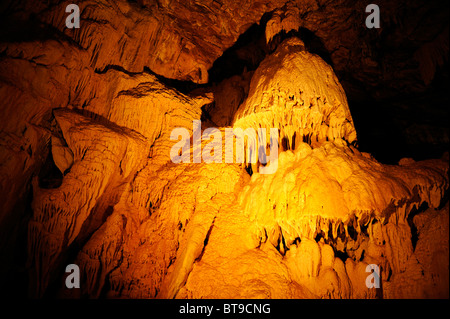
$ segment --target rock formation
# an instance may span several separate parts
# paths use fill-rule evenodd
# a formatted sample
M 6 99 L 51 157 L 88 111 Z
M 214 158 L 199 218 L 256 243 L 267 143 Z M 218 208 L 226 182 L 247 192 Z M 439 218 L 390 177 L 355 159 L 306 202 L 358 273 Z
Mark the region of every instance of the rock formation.
M 311 54 L 305 51 L 304 43 L 297 38 L 291 38 L 282 43 L 277 50 L 263 61 L 253 75 L 248 96 L 235 114 L 234 127 L 249 128 L 278 128 L 281 138 L 287 139 L 287 148 L 294 148 L 296 143 L 304 141 L 315 145 L 319 142 L 341 140 L 351 143 L 356 141 L 356 134 L 352 118 L 348 106 L 345 93 L 331 67 L 324 62 L 319 56 Z
M 435 3 L 380 2 L 383 28 L 377 31 L 364 28 L 365 5 L 350 0 L 328 1 L 156 1 L 92 0 L 80 2 L 81 28 L 68 30 L 65 25 L 67 1 L 33 2 L 25 0 L 4 2 L 0 7 L 3 24 L 10 26 L 0 33 L 0 221 L 2 268 L 1 284 L 20 296 L 78 298 L 448 298 L 449 251 L 448 152 L 417 157 L 407 153 L 388 164 L 370 154 L 366 123 L 357 121 L 369 100 L 376 100 L 401 127 L 406 141 L 414 146 L 433 144 L 438 152 L 448 148 L 448 128 L 440 122 L 448 113 L 442 88 L 448 79 L 448 15 Z M 247 156 L 244 162 L 223 163 L 174 163 L 169 154 L 177 141 L 170 137 L 175 128 L 188 129 L 190 157 L 197 147 L 208 150 L 209 135 L 196 146 L 193 124 L 201 120 L 201 134 L 214 127 L 225 137 L 225 129 L 278 129 L 277 170 L 272 174 L 262 174 Z M 69 263 L 80 267 L 80 289 L 66 289 L 65 268 Z M 379 266 L 381 288 L 369 288 L 366 283 L 368 265 Z M 398 114 L 420 113 L 429 104 L 431 112 L 424 124 Z M 383 123 L 372 121 L 375 133 L 384 129 Z M 369 112 L 376 120 L 380 111 L 374 107 Z

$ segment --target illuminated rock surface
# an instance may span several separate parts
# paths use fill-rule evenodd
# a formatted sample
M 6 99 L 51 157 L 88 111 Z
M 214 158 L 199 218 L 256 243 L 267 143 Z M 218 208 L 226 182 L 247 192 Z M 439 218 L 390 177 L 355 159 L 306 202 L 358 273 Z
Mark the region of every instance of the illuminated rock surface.
M 433 85 L 447 76 L 448 36 L 448 16 L 435 2 L 425 5 L 381 2 L 385 32 L 364 29 L 364 6 L 350 1 L 139 1 L 81 1 L 81 29 L 70 30 L 65 27 L 67 1 L 35 2 L 11 1 L 0 7 L 6 28 L 0 35 L 0 182 L 1 284 L 20 295 L 36 297 L 147 298 L 448 298 L 449 253 L 448 154 L 430 154 L 417 160 L 407 157 L 388 165 L 357 145 L 372 127 L 375 135 L 384 130 L 383 121 L 392 118 L 405 127 L 404 140 L 414 147 L 423 143 L 448 146 L 448 124 L 443 125 L 445 99 Z M 192 137 L 194 120 L 202 120 L 202 130 L 216 126 L 224 137 L 225 128 L 279 128 L 278 168 L 274 174 L 259 174 L 259 163 L 172 163 L 169 152 L 176 141 L 169 139 L 174 128 L 186 128 Z M 70 263 L 81 267 L 81 289 L 66 289 L 64 269 Z M 366 267 L 373 263 L 381 268 L 381 289 L 368 289 Z M 430 120 L 412 124 L 397 114 L 404 107 L 408 115 L 430 106 Z M 357 125 L 356 116 L 364 108 L 370 108 L 371 125 Z M 396 146 L 396 136 L 388 130 L 378 144 Z M 364 103 L 378 97 L 376 108 Z M 391 111 L 380 122 L 378 114 Z
M 289 149 L 300 142 L 307 141 L 315 146 L 318 142 L 344 140 L 350 143 L 356 141 L 356 134 L 352 118 L 348 106 L 345 93 L 331 67 L 324 62 L 319 56 L 307 53 L 303 41 L 296 38 L 292 38 L 282 43 L 276 51 L 262 62 L 253 76 L 248 97 L 236 112 L 234 123 L 234 127 L 249 128 L 278 128 L 280 132 L 280 138 L 286 138 Z

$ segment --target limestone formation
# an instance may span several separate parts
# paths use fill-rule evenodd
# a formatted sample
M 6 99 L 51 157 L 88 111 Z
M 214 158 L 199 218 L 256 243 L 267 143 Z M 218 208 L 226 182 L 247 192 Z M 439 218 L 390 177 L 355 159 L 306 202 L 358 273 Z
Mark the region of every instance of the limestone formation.
M 344 91 L 330 66 L 325 63 L 321 58 L 306 51 L 302 40 L 295 38 L 290 38 L 281 44 L 275 52 L 264 60 L 256 71 L 251 82 L 248 97 L 236 112 L 233 125 L 245 129 L 249 127 L 256 129 L 260 127 L 267 128 L 278 128 L 280 133 L 280 139 L 286 139 L 288 149 L 304 141 L 314 145 L 328 140 L 337 142 L 343 140 L 349 143 L 356 141 L 356 133 Z
M 203 1 L 91 0 L 78 2 L 81 14 L 80 29 L 68 29 L 65 24 L 67 1 L 10 1 L 0 4 L 0 14 L 9 28 L 0 32 L 0 257 L 0 285 L 7 293 L 36 298 L 342 298 L 448 298 L 449 241 L 448 152 L 427 153 L 431 145 L 448 145 L 448 124 L 444 124 L 448 74 L 448 15 L 436 3 L 383 2 L 383 30 L 364 29 L 364 5 L 353 0 L 323 1 Z M 237 160 L 237 147 L 227 148 L 226 129 L 278 129 L 277 169 L 269 175 L 261 173 L 262 162 L 251 163 L 249 154 L 242 163 Z M 402 154 L 402 143 L 427 146 L 416 153 L 408 152 L 388 163 L 371 154 L 368 136 L 381 136 L 376 145 L 396 146 Z M 177 142 L 172 133 L 177 129 L 186 129 L 190 161 L 175 163 L 170 154 Z M 209 134 L 215 127 L 222 147 L 215 163 L 193 160 L 194 152 L 211 152 Z M 65 268 L 69 263 L 80 267 L 80 289 L 67 289 Z M 370 288 L 366 281 L 373 266 L 379 267 L 380 288 Z M 194 122 L 205 136 L 196 143 Z M 391 133 L 394 125 L 405 139 Z M 358 122 L 366 113 L 371 121 Z M 413 112 L 424 119 L 412 121 Z

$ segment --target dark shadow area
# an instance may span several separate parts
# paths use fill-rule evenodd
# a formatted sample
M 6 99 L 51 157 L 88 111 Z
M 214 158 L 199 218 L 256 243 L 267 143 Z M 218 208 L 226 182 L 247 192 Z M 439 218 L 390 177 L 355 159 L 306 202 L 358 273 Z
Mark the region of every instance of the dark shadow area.
M 357 133 L 359 150 L 370 153 L 379 161 L 388 164 L 397 164 L 401 158 L 410 157 L 417 161 L 433 158 L 441 158 L 445 152 L 449 151 L 449 128 L 448 124 L 450 100 L 448 96 L 448 89 L 450 85 L 448 74 L 448 62 L 442 69 L 438 71 L 432 83 L 425 92 L 404 95 L 378 100 L 372 97 L 375 92 L 368 92 L 364 100 L 354 100 L 349 96 L 349 105 Z
M 83 49 L 80 45 L 71 38 L 53 26 L 42 22 L 39 19 L 34 13 L 31 13 L 27 19 L 18 19 L 14 16 L 0 16 L 0 43 L 15 43 L 39 41 L 43 42 L 47 40 L 65 41 L 78 48 Z M 76 32 L 72 30 L 71 32 Z
M 167 78 L 154 72 L 149 68 L 145 65 L 143 72 L 152 75 L 156 77 L 159 82 L 163 84 L 169 88 L 174 89 L 184 94 L 188 94 L 193 90 L 198 88 L 207 86 L 207 84 L 198 84 L 193 82 Z M 95 73 L 99 74 L 103 74 L 109 71 L 109 70 L 113 70 L 121 72 L 130 76 L 141 74 L 142 72 L 131 72 L 125 69 L 119 65 L 108 65 L 101 69 L 96 69 Z
M 167 78 L 158 74 L 154 73 L 150 68 L 146 67 L 144 67 L 144 72 L 155 76 L 158 80 L 159 81 L 165 85 L 170 88 L 173 88 L 180 92 L 184 94 L 188 94 L 195 89 L 208 86 L 206 85 L 208 84 L 198 84 L 191 81 L 186 81 L 174 79 Z
M 0 278 L 0 298 L 26 298 L 29 281 L 26 262 L 27 262 L 28 254 L 27 248 L 28 244 L 28 224 L 33 212 L 31 207 L 33 198 L 32 185 L 28 185 L 22 200 L 19 200 L 13 210 L 15 214 L 11 214 L 5 219 L 3 219 L 0 229 L 0 272 L 2 275 Z
M 51 150 L 51 145 L 46 159 L 38 175 L 39 187 L 45 189 L 51 189 L 60 187 L 63 179 L 63 175 L 58 168 L 54 162 Z
M 300 28 L 297 33 L 299 38 L 303 41 L 308 52 L 313 53 L 318 55 L 327 63 L 333 67 L 333 63 L 330 54 L 326 48 L 322 40 L 313 32 L 305 28 Z
M 414 217 L 420 213 L 422 213 L 426 211 L 429 207 L 427 203 L 425 201 L 421 206 L 417 208 L 413 207 L 410 212 L 407 218 L 408 225 L 410 226 L 411 232 L 411 236 L 412 236 L 411 240 L 413 248 L 413 250 L 415 250 L 417 242 L 419 238 L 419 234 L 416 226 L 413 221 Z
M 22 42 L 41 41 L 58 38 L 61 33 L 55 29 L 42 23 L 32 16 L 27 20 L 23 20 L 19 21 L 13 18 L 7 18 L 3 19 L 0 23 L 0 42 L 18 43 Z
M 267 49 L 265 43 L 265 25 L 269 16 L 266 13 L 259 24 L 254 24 L 242 34 L 239 37 L 235 44 L 229 48 L 214 62 L 212 67 L 208 70 L 209 76 L 209 82 L 217 83 L 234 75 L 240 75 L 246 70 L 248 71 L 255 70 L 267 54 Z

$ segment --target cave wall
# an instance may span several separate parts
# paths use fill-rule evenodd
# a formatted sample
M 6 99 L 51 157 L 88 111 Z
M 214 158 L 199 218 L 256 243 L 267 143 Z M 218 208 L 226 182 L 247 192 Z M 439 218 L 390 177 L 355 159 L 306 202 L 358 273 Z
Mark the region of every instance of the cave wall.
M 366 265 L 374 260 L 384 265 L 383 297 L 428 297 L 448 295 L 448 286 L 438 286 L 448 269 L 448 240 L 439 251 L 433 247 L 443 239 L 435 233 L 449 234 L 440 220 L 448 220 L 448 155 L 429 163 L 406 158 L 392 168 L 376 160 L 397 164 L 400 157 L 439 158 L 448 147 L 448 124 L 442 119 L 448 117 L 448 13 L 439 1 L 380 1 L 382 29 L 367 29 L 364 24 L 366 3 L 355 1 L 256 1 L 241 3 L 233 1 L 80 1 L 81 29 L 68 29 L 65 25 L 67 1 L 4 1 L 0 6 L 0 117 L 0 232 L 2 236 L 2 283 L 19 295 L 81 297 L 244 297 L 298 298 L 303 297 L 377 297 L 362 285 Z M 291 50 L 281 52 L 286 38 L 301 37 L 307 50 L 328 66 L 344 94 L 341 119 L 352 122 L 345 142 L 355 142 L 350 149 L 341 137 L 315 145 L 307 139 L 285 148 L 283 169 L 267 179 L 256 172 L 251 177 L 242 165 L 202 164 L 195 166 L 171 163 L 169 155 L 173 143 L 169 133 L 176 127 L 185 127 L 192 133 L 192 120 L 201 120 L 208 127 L 247 126 L 248 122 L 237 123 L 240 117 L 276 85 L 263 76 L 284 77 L 292 71 L 276 55 L 302 60 Z M 334 193 L 327 203 L 331 217 L 325 221 L 316 221 L 318 207 L 309 206 L 292 211 L 275 211 L 288 204 L 302 188 L 311 189 L 311 205 Z M 79 264 L 84 281 L 82 290 L 66 291 L 61 280 L 67 263 Z M 348 222 L 375 229 L 370 232 L 358 231 L 356 237 L 349 240 Z M 317 167 L 329 167 L 330 172 L 301 176 L 301 168 L 312 172 Z M 335 237 L 322 236 L 316 229 L 334 229 Z M 281 121 L 291 139 L 296 128 L 289 128 Z M 263 265 L 259 273 L 253 272 L 255 261 Z M 201 277 L 230 278 L 211 282 Z M 279 101 L 279 107 L 290 107 L 289 101 Z M 294 261 L 310 255 L 307 263 Z M 397 251 L 406 241 L 409 248 Z M 422 154 L 410 151 L 424 147 Z M 347 239 L 337 242 L 338 233 Z M 297 83 L 301 90 L 308 81 Z M 295 199 L 291 206 L 302 207 Z M 284 188 L 284 196 L 275 194 Z M 304 117 L 294 114 L 304 124 Z

